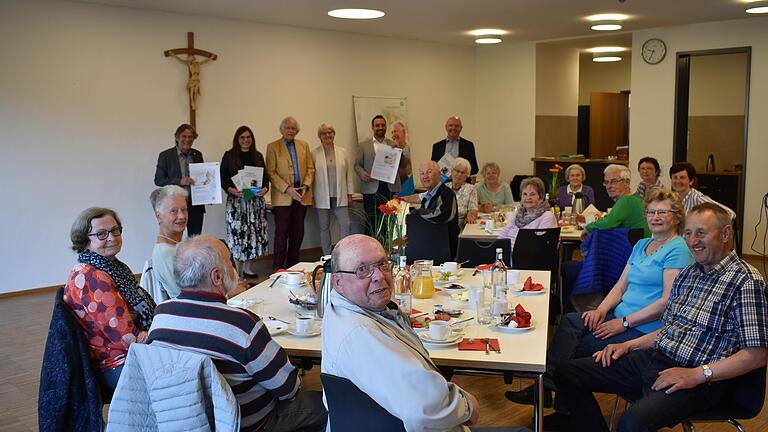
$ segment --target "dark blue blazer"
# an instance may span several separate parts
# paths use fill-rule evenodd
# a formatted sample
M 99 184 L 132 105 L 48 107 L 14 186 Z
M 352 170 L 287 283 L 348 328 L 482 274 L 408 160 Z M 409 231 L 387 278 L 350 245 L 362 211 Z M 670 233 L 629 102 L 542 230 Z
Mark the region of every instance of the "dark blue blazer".
M 471 168 L 470 176 L 479 173 L 479 167 L 477 161 L 473 142 L 467 140 L 462 137 L 459 137 L 459 157 L 465 158 L 470 162 Z M 431 160 L 437 162 L 442 158 L 445 153 L 446 145 L 446 139 L 444 139 L 433 144 L 432 151 Z
M 159 187 L 170 185 L 174 185 L 181 186 L 180 181 L 182 176 L 177 153 L 177 149 L 175 146 L 160 153 L 158 158 L 154 180 L 155 185 Z M 200 163 L 204 162 L 202 153 L 198 150 L 191 148 L 189 152 L 191 156 L 191 163 Z M 205 211 L 205 206 L 195 206 L 202 208 L 203 212 Z M 191 203 L 191 197 L 188 197 L 188 204 Z

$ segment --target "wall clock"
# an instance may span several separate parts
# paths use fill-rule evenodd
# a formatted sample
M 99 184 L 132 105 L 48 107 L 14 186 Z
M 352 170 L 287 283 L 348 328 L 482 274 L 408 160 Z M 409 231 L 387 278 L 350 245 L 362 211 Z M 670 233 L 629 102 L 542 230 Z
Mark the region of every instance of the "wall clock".
M 666 45 L 663 40 L 656 38 L 651 38 L 644 42 L 641 52 L 643 60 L 647 63 L 653 65 L 660 63 L 666 57 Z

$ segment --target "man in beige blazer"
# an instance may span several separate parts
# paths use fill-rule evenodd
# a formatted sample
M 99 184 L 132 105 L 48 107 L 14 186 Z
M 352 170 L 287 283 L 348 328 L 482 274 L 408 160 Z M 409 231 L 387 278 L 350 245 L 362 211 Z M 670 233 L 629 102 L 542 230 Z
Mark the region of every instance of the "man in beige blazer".
M 281 138 L 268 144 L 266 158 L 266 170 L 271 182 L 271 200 L 275 223 L 275 235 L 273 245 L 273 269 L 288 268 L 299 262 L 299 255 L 304 233 L 304 220 L 308 206 L 312 205 L 312 186 L 315 173 L 314 163 L 307 143 L 294 138 L 300 130 L 298 122 L 292 117 L 286 117 L 280 124 Z

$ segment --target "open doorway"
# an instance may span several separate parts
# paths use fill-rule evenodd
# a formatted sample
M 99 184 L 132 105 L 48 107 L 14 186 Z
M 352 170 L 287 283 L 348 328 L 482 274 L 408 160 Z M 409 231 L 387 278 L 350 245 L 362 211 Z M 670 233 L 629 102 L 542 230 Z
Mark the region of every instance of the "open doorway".
M 708 196 L 736 211 L 736 251 L 741 253 L 744 200 L 743 193 L 746 176 L 747 133 L 751 51 L 750 46 L 726 49 L 686 52 L 677 53 L 675 121 L 673 161 L 689 161 L 696 167 L 697 179 L 695 187 Z

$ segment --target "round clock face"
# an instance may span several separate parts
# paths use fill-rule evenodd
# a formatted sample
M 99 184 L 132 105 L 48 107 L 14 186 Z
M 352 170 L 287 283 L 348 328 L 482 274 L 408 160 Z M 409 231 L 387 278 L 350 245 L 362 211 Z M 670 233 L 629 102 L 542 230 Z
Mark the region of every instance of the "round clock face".
M 643 44 L 642 49 L 642 56 L 645 61 L 649 64 L 657 64 L 661 62 L 665 57 L 666 53 L 666 45 L 661 39 L 653 38 L 648 40 Z

